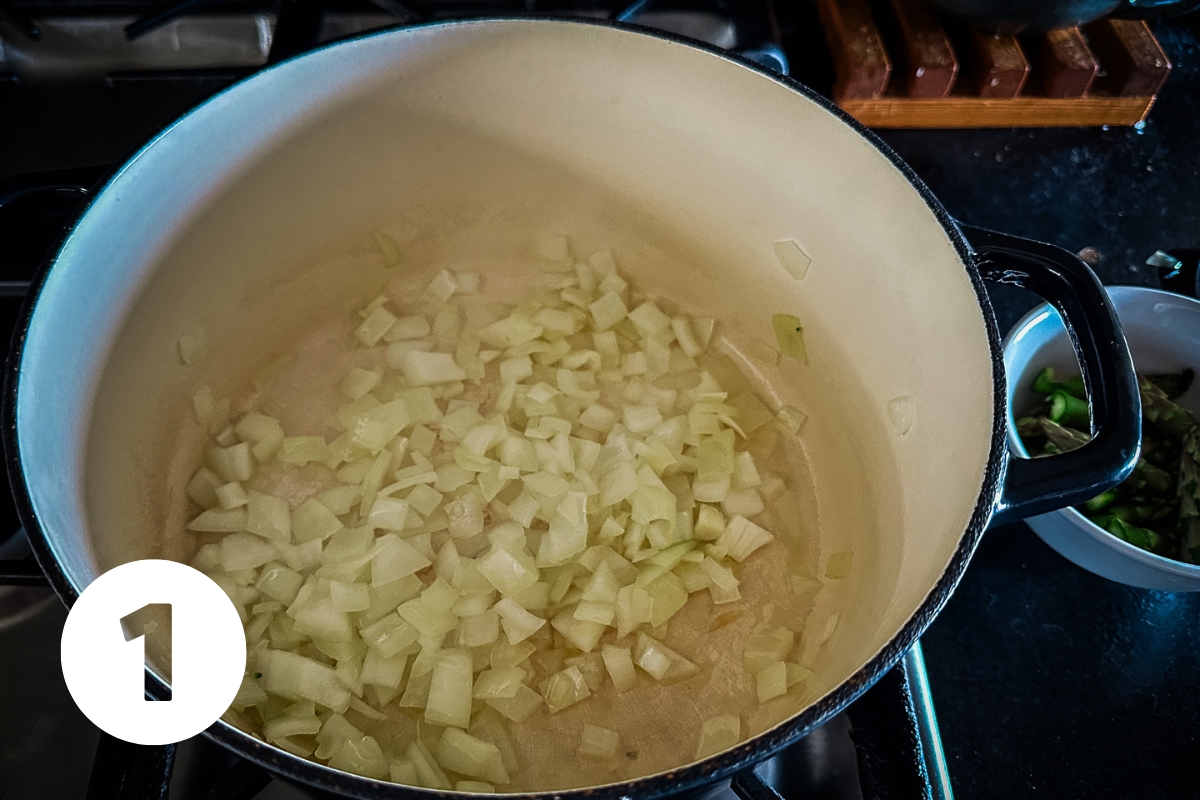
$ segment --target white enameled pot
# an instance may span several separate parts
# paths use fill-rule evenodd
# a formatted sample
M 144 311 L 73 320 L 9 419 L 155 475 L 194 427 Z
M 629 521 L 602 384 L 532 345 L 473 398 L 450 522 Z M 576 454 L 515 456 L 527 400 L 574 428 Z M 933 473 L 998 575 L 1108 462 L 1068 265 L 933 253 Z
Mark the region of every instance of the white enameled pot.
M 438 262 L 492 265 L 498 252 L 518 261 L 537 232 L 566 232 L 578 248 L 609 246 L 641 287 L 721 322 L 728 350 L 737 356 L 772 338 L 771 314 L 792 312 L 803 320 L 810 361 L 756 366 L 753 377 L 774 405 L 791 404 L 808 414 L 802 445 L 812 476 L 806 512 L 816 564 L 836 550 L 854 550 L 856 569 L 830 596 L 838 621 L 815 657 L 810 702 L 793 717 L 712 758 L 633 780 L 562 792 L 561 796 L 651 796 L 702 786 L 735 773 L 753 782 L 751 766 L 820 724 L 860 694 L 911 646 L 949 596 L 986 525 L 1090 497 L 1128 474 L 1138 450 L 1138 399 L 1127 349 L 1106 297 L 1084 264 L 1057 248 L 958 225 L 886 146 L 807 89 L 726 53 L 628 27 L 553 20 L 507 19 L 433 24 L 348 40 L 265 70 L 199 106 L 143 149 L 99 192 L 36 287 L 7 390 L 6 448 L 25 524 L 43 568 L 68 604 L 102 571 L 135 558 L 188 556 L 180 449 L 190 445 L 190 395 L 203 382 L 220 392 L 243 383 L 326 310 L 362 297 L 383 268 L 349 244 L 382 225 L 407 245 L 415 287 Z M 998 335 L 980 275 L 1037 289 L 1066 313 L 1094 396 L 1097 439 L 1077 452 L 1036 462 L 1010 461 L 1004 441 L 1005 386 Z M 227 747 L 295 780 L 359 797 L 414 795 L 423 792 L 342 773 L 294 756 L 219 721 L 208 733 Z M 208 330 L 209 354 L 200 365 L 181 366 L 175 349 L 180 333 L 199 324 Z M 792 251 L 792 271 L 780 263 L 779 248 Z M 528 258 L 508 273 L 540 269 Z

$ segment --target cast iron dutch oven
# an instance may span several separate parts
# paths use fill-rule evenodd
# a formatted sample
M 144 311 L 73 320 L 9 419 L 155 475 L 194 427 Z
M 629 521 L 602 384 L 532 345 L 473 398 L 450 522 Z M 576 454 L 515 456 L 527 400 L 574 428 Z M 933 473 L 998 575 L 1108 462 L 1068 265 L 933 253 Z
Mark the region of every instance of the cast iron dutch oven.
M 807 702 L 791 717 L 710 758 L 618 782 L 562 780 L 553 793 L 563 797 L 650 797 L 699 788 L 748 769 L 829 719 L 893 665 L 925 629 L 952 592 L 985 528 L 1084 501 L 1128 476 L 1138 455 L 1140 406 L 1130 357 L 1112 306 L 1089 268 L 1057 247 L 958 224 L 888 147 L 812 91 L 725 52 L 631 27 L 542 19 L 497 19 L 423 25 L 338 43 L 268 69 L 209 100 L 159 135 L 110 180 L 80 219 L 35 287 L 8 376 L 5 445 L 24 524 L 43 569 L 67 605 L 102 571 L 132 559 L 190 557 L 183 453 L 195 437 L 189 398 L 201 382 L 229 392 L 339 300 L 364 296 L 378 276 L 338 248 L 386 222 L 437 246 L 448 263 L 481 263 L 542 231 L 567 232 L 577 246 L 610 246 L 637 283 L 685 308 L 721 320 L 729 348 L 772 340 L 771 314 L 787 311 L 803 319 L 810 363 L 788 359 L 760 375 L 772 403 L 800 407 L 810 418 L 802 436 L 811 478 L 805 505 L 813 553 L 852 549 L 855 567 L 822 613 L 838 619 L 815 657 Z M 1014 459 L 1005 449 L 1005 384 L 999 338 L 983 280 L 1022 285 L 1049 300 L 1068 322 L 1091 395 L 1095 439 L 1074 452 L 1034 461 Z M 365 798 L 431 794 L 332 770 L 218 721 L 206 733 L 225 747 L 299 783 Z M 182 332 L 200 323 L 209 331 L 209 355 L 200 365 L 181 365 L 174 345 Z M 780 242 L 791 255 L 791 272 L 776 254 Z M 679 730 L 690 753 L 696 731 Z

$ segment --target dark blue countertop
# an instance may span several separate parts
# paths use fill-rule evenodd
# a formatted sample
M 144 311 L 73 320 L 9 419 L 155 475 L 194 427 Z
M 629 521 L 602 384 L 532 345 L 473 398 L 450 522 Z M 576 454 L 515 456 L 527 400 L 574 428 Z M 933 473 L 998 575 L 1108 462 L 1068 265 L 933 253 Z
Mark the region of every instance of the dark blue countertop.
M 962 583 L 923 640 L 953 786 L 958 798 L 1200 798 L 1200 594 L 1174 594 L 1133 589 L 1089 574 L 1057 555 L 1022 523 L 988 531 Z M 1155 31 L 1175 68 L 1143 128 L 964 131 L 885 131 L 881 134 L 921 176 L 955 216 L 967 222 L 1058 244 L 1074 252 L 1091 247 L 1100 254 L 1095 269 L 1106 284 L 1157 285 L 1155 272 L 1142 263 L 1153 250 L 1200 245 L 1200 18 L 1155 24 Z M 1014 289 L 992 291 L 1001 331 L 1006 331 L 1037 299 Z

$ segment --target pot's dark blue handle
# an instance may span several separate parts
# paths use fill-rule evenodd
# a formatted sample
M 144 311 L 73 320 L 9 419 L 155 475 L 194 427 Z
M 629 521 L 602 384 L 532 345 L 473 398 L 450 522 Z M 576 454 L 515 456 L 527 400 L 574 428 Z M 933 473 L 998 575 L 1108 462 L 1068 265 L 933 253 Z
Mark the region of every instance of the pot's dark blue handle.
M 1137 464 L 1141 445 L 1141 401 L 1131 356 L 1114 308 L 1094 272 L 1076 256 L 1057 246 L 961 224 L 959 226 L 975 252 L 977 265 L 984 279 L 1033 291 L 1058 310 L 1075 348 L 1089 397 L 1093 439 L 1084 446 L 1069 452 L 1030 460 L 1008 453 L 1006 472 L 992 518 L 992 525 L 1005 524 L 1086 501 L 1126 479 Z

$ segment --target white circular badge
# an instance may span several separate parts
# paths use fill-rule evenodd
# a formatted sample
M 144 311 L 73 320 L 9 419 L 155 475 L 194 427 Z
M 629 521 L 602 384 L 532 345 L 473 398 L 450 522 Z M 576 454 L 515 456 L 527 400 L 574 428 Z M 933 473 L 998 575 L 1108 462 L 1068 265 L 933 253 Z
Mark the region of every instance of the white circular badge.
M 103 574 L 85 589 L 69 612 L 61 640 L 61 659 L 65 682 L 75 702 L 88 719 L 111 736 L 136 744 L 157 745 L 179 742 L 205 730 L 227 710 L 241 685 L 247 656 L 243 628 L 235 606 L 220 587 L 206 575 L 184 564 L 163 560 L 141 560 L 119 566 Z M 170 700 L 149 700 L 144 696 L 146 636 L 152 638 L 154 652 L 169 651 L 171 695 Z

